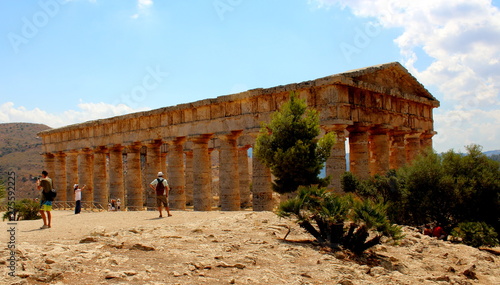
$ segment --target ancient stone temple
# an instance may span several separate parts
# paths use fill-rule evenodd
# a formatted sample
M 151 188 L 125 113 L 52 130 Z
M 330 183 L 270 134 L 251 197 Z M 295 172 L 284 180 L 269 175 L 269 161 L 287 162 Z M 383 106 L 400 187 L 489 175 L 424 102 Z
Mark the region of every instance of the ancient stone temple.
M 290 92 L 294 91 L 312 107 L 320 111 L 320 123 L 324 132 L 336 132 L 337 142 L 326 165 L 326 174 L 333 176 L 331 188 L 341 192 L 339 178 L 346 169 L 346 144 L 350 154 L 350 171 L 363 178 L 397 168 L 413 160 L 423 148 L 432 147 L 433 127 L 433 110 L 439 103 L 403 66 L 395 62 L 346 72 L 310 81 L 263 89 L 255 89 L 240 93 L 169 107 L 77 124 L 41 132 L 46 168 L 53 178 L 59 200 L 73 200 L 73 183 L 88 185 L 82 196 L 84 202 L 107 204 L 110 199 L 120 199 L 128 210 L 141 210 L 148 206 L 154 207 L 155 200 L 147 184 L 155 178 L 158 171 L 166 173 L 171 188 L 170 204 L 173 209 L 186 209 L 186 205 L 192 205 L 195 211 L 211 210 L 213 203 L 211 158 L 218 153 L 219 169 L 218 205 L 225 211 L 239 210 L 242 205 L 251 205 L 254 210 L 273 210 L 270 170 L 256 159 L 249 163 L 248 150 L 252 148 L 263 122 L 269 122 L 273 112 L 289 99 Z

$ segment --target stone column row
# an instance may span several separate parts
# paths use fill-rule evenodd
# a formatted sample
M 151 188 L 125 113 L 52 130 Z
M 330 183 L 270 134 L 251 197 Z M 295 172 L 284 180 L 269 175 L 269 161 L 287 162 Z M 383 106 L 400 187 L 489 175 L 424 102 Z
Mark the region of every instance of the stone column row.
M 151 207 L 155 206 L 154 194 L 150 192 L 147 184 L 155 178 L 158 171 L 162 171 L 168 177 L 170 188 L 170 206 L 175 209 L 185 209 L 186 204 L 193 205 L 196 211 L 210 211 L 213 203 L 211 184 L 211 170 L 209 142 L 215 135 L 205 134 L 190 138 L 180 137 L 168 143 L 168 156 L 161 151 L 163 140 L 155 140 L 144 144 L 138 142 L 127 145 L 115 145 L 45 154 L 45 162 L 47 171 L 52 174 L 55 188 L 59 190 L 58 200 L 74 200 L 73 184 L 87 185 L 81 196 L 84 203 L 97 202 L 105 206 L 110 199 L 120 199 L 129 210 L 143 210 L 145 205 Z M 387 125 L 354 124 L 354 125 L 334 125 L 326 128 L 328 132 L 333 131 L 337 136 L 337 141 L 326 164 L 326 174 L 332 176 L 331 188 L 341 191 L 340 178 L 346 169 L 346 155 L 345 140 L 349 137 L 350 159 L 350 171 L 364 179 L 376 174 L 383 174 L 390 169 L 398 168 L 413 160 L 423 148 L 432 146 L 433 132 L 422 132 L 392 127 Z M 238 148 L 237 140 L 241 132 L 233 132 L 218 136 L 220 144 L 219 152 L 220 168 L 220 199 L 222 210 L 229 211 L 238 210 L 243 206 L 253 205 L 254 211 L 272 210 L 274 206 L 272 196 L 270 171 L 254 157 L 252 167 L 252 192 L 250 193 L 250 182 L 247 151 L 249 146 Z M 145 179 L 146 185 L 142 185 L 141 150 L 143 146 L 147 147 Z M 188 139 L 192 144 L 192 149 L 184 151 L 183 146 Z M 127 153 L 125 164 L 123 153 L 125 148 Z
M 45 164 L 50 176 L 54 182 L 54 186 L 58 191 L 57 201 L 74 201 L 74 184 L 79 184 L 81 189 L 84 185 L 86 187 L 82 192 L 82 202 L 85 207 L 91 206 L 90 203 L 97 203 L 106 206 L 110 198 L 119 199 L 124 203 L 125 199 L 123 165 L 124 167 L 122 153 L 125 146 L 117 145 L 109 148 L 105 147 L 89 148 L 59 152 L 55 154 L 45 154 Z M 129 148 L 128 161 L 127 166 L 129 171 L 135 173 L 127 180 L 128 198 L 128 206 L 142 209 L 142 192 L 140 183 L 141 179 L 140 166 L 140 146 L 133 145 Z
M 45 155 L 46 166 L 49 172 L 54 174 L 56 188 L 64 189 L 58 197 L 59 200 L 74 200 L 73 185 L 77 183 L 81 187 L 86 186 L 82 194 L 82 201 L 86 207 L 95 202 L 105 206 L 110 199 L 120 199 L 123 206 L 130 210 L 143 210 L 145 205 L 151 207 L 155 206 L 154 194 L 150 192 L 147 184 L 157 177 L 157 172 L 162 171 L 167 176 L 171 190 L 169 199 L 172 209 L 185 209 L 187 203 L 192 204 L 197 212 L 211 210 L 213 202 L 211 185 L 212 175 L 211 170 L 209 142 L 214 136 L 208 133 L 189 139 L 193 144 L 192 150 L 184 152 L 183 146 L 187 139 L 182 137 L 168 143 L 168 157 L 160 151 L 163 141 L 159 140 L 146 143 L 132 143 L 128 145 L 112 145 L 75 150 Z M 237 140 L 241 132 L 237 131 L 218 136 L 220 143 L 219 153 L 220 167 L 220 198 L 222 210 L 227 211 L 239 210 L 252 204 L 255 210 L 273 210 L 271 183 L 270 171 L 255 159 L 253 165 L 253 178 L 249 177 L 248 146 L 238 148 Z M 146 172 L 141 172 L 141 148 L 147 146 L 146 163 Z M 250 194 L 250 178 L 253 182 L 253 190 Z M 146 185 L 142 184 L 144 174 Z M 126 156 L 122 155 L 125 149 Z M 167 162 L 169 167 L 165 170 Z
M 395 128 L 389 125 L 374 125 L 358 123 L 350 126 L 344 125 L 336 125 L 327 127 L 326 130 L 336 132 L 337 136 L 337 142 L 332 149 L 331 155 L 326 164 L 326 173 L 332 177 L 331 187 L 338 191 L 341 190 L 340 180 L 341 176 L 345 171 L 345 154 L 346 156 L 345 143 L 346 133 L 348 132 L 350 155 L 349 163 L 350 171 L 359 177 L 365 179 L 376 174 L 384 174 L 391 169 L 396 169 L 414 160 L 417 155 L 425 148 L 432 147 L 432 137 L 435 132 L 426 132 L 412 131 L 408 129 Z

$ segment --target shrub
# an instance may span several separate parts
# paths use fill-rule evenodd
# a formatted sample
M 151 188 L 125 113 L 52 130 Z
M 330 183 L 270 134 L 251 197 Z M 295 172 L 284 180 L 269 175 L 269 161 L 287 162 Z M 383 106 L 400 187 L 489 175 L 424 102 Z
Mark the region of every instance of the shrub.
M 367 199 L 380 202 L 387 206 L 387 214 L 390 220 L 396 223 L 404 224 L 407 219 L 408 214 L 406 210 L 405 202 L 408 195 L 404 186 L 404 181 L 399 177 L 397 175 L 395 171 L 391 170 L 384 176 L 376 175 L 370 179 L 364 180 L 359 180 L 352 172 L 345 172 L 341 178 L 342 189 L 346 192 L 350 192 Z
M 369 248 L 381 242 L 381 238 L 385 236 L 396 240 L 402 237 L 401 230 L 398 226 L 392 225 L 386 215 L 386 206 L 382 203 L 376 203 L 368 199 L 362 199 L 353 194 L 347 194 L 341 195 L 316 186 L 300 187 L 295 197 L 281 203 L 278 210 L 277 215 L 281 217 L 295 218 L 297 223 L 315 238 L 320 244 L 335 249 L 345 248 L 350 250 L 356 254 L 360 254 Z
M 460 223 L 472 220 L 486 223 L 494 228 L 496 232 L 500 232 L 500 172 L 499 163 L 489 159 L 481 151 L 481 147 L 477 145 L 466 146 L 467 154 L 462 154 L 449 151 L 441 155 L 429 150 L 425 151 L 411 163 L 395 171 L 390 171 L 385 175 L 377 175 L 367 180 L 359 181 L 352 175 L 346 175 L 343 179 L 345 190 L 355 188 L 354 192 L 363 197 L 386 203 L 390 206 L 386 212 L 393 223 L 417 226 L 435 222 L 442 225 L 445 230 L 449 232 Z
M 453 237 L 457 237 L 461 239 L 463 243 L 474 247 L 487 246 L 495 246 L 499 245 L 498 235 L 492 227 L 483 222 L 465 222 L 458 224 L 458 226 L 452 230 L 451 234 Z
M 341 177 L 341 186 L 344 192 L 349 193 L 356 193 L 360 188 L 359 180 L 356 177 L 352 172 L 345 172 Z
M 9 219 L 7 220 L 33 220 L 40 219 L 39 211 L 40 207 L 39 203 L 33 200 L 29 199 L 23 199 L 19 201 L 16 201 L 13 207 L 13 211 L 8 211 L 3 215 L 3 220 Z

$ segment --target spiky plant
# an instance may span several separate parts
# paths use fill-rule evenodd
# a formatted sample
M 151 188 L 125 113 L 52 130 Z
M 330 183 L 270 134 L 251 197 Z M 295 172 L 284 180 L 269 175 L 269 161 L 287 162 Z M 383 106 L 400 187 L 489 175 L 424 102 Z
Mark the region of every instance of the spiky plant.
M 281 217 L 295 218 L 298 225 L 303 228 L 309 233 L 321 244 L 335 249 L 346 248 L 357 254 L 361 253 L 367 249 L 381 242 L 381 238 L 385 236 L 396 240 L 402 238 L 401 229 L 397 226 L 391 225 L 385 213 L 387 208 L 384 204 L 379 203 L 375 203 L 369 200 L 363 200 L 350 193 L 341 195 L 316 186 L 300 187 L 295 197 L 281 203 L 276 214 Z

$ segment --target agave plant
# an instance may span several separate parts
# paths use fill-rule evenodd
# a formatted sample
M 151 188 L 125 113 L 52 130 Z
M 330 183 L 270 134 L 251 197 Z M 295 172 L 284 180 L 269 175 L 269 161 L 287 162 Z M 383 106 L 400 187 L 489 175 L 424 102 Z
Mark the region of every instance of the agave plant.
M 281 217 L 291 218 L 295 218 L 297 223 L 315 238 L 321 244 L 336 249 L 346 248 L 358 254 L 375 245 L 381 242 L 381 238 L 385 236 L 396 240 L 402 237 L 400 228 L 395 225 L 391 225 L 386 215 L 386 205 L 368 200 L 363 200 L 351 193 L 341 195 L 316 186 L 301 187 L 295 197 L 281 203 L 276 214 Z

